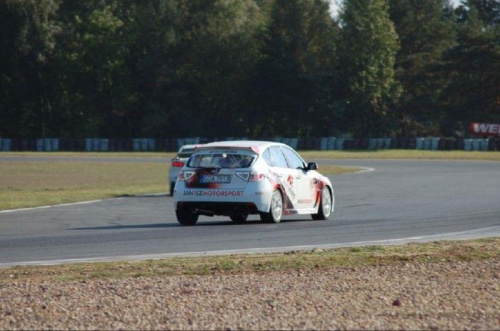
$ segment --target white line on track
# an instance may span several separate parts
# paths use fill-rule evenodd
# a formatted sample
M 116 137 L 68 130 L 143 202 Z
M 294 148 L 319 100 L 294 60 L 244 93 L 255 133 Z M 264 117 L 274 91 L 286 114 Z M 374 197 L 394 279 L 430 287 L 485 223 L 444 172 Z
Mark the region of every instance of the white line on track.
M 56 265 L 76 263 L 109 262 L 150 260 L 154 260 L 177 257 L 221 256 L 224 255 L 247 254 L 270 253 L 280 253 L 292 251 L 304 251 L 316 249 L 331 249 L 345 247 L 352 247 L 376 245 L 382 246 L 395 245 L 399 245 L 414 242 L 427 242 L 437 240 L 465 240 L 477 238 L 500 237 L 500 226 L 495 226 L 486 228 L 457 232 L 432 235 L 383 240 L 363 241 L 334 244 L 293 246 L 269 248 L 258 248 L 197 252 L 167 253 L 140 255 L 129 255 L 110 257 L 103 257 L 89 258 L 36 261 L 4 263 L 0 263 L 0 268 L 4 268 L 16 266 L 41 265 Z
M 104 200 L 102 199 L 99 200 L 95 200 L 79 202 L 63 204 L 51 205 L 47 206 L 43 206 L 28 208 L 17 209 L 9 210 L 4 210 L 0 211 L 0 213 L 12 213 L 17 212 L 34 210 L 38 209 L 42 209 L 58 207 L 70 206 L 88 204 L 99 202 Z M 108 199 L 111 200 L 115 200 L 124 199 L 122 198 L 116 198 L 112 199 Z
M 354 174 L 360 174 L 364 173 L 371 172 L 375 171 L 375 168 L 371 168 L 367 167 L 357 166 L 357 167 L 362 169 L 362 170 L 352 173 L 346 173 L 343 175 Z
M 7 210 L 0 210 L 0 214 L 3 213 L 11 213 L 25 211 L 35 210 L 39 209 L 43 209 L 59 207 L 71 206 L 88 204 L 95 203 L 103 201 L 107 201 L 120 200 L 125 198 L 123 197 L 117 197 L 119 198 L 114 198 L 94 200 L 71 203 L 43 206 L 17 209 Z M 157 193 L 147 194 L 143 195 L 131 196 L 131 198 L 136 197 L 160 197 L 165 196 L 169 193 L 163 192 L 165 193 Z

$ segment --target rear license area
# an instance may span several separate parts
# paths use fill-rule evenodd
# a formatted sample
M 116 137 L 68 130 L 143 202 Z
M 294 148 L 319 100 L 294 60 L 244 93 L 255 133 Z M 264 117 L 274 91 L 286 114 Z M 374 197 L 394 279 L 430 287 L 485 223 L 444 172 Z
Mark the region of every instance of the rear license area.
M 231 176 L 229 175 L 218 175 L 204 174 L 200 174 L 199 182 L 202 183 L 230 183 L 231 181 Z
M 235 175 L 235 170 L 229 169 L 197 169 L 194 171 L 194 175 L 185 181 L 187 188 L 219 189 L 244 189 L 248 183 Z

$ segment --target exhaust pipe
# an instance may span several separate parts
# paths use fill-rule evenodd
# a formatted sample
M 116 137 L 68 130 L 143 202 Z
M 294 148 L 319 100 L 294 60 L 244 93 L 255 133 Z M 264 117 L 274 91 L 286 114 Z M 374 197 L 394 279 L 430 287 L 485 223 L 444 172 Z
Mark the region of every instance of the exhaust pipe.
M 194 213 L 199 214 L 197 215 L 202 215 L 212 217 L 216 214 L 215 213 L 211 211 L 205 210 L 196 209 L 195 211 L 194 209 Z

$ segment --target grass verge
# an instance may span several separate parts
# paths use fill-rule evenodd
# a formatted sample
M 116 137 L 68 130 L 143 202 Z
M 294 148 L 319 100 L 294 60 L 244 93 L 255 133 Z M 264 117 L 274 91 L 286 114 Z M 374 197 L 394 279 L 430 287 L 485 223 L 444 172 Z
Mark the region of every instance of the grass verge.
M 375 265 L 387 265 L 403 263 L 436 263 L 459 262 L 500 258 L 500 237 L 474 240 L 462 241 L 443 241 L 427 243 L 416 243 L 394 246 L 371 246 L 344 248 L 325 250 L 316 249 L 311 251 L 296 251 L 285 253 L 179 258 L 130 262 L 108 262 L 71 264 L 52 266 L 24 266 L 0 269 L 0 281 L 29 280 L 43 280 L 66 281 L 75 280 L 173 276 L 180 275 L 196 275 L 250 273 L 261 273 L 291 270 L 345 267 L 357 267 Z
M 168 165 L 156 163 L 111 163 L 104 162 L 100 163 L 90 162 L 0 162 L 0 209 L 11 209 L 40 206 L 91 200 L 162 192 L 168 191 Z

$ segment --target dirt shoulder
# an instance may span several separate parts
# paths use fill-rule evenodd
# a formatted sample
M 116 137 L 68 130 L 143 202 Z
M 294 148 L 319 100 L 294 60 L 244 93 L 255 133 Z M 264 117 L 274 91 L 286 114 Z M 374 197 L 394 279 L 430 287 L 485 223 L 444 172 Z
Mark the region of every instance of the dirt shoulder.
M 0 329 L 293 329 L 500 329 L 500 239 L 476 241 L 431 243 L 388 247 L 368 247 L 282 254 L 163 260 L 126 263 L 72 265 L 48 267 L 19 267 L 0 270 Z

